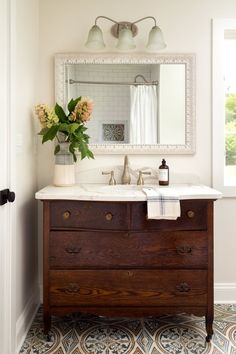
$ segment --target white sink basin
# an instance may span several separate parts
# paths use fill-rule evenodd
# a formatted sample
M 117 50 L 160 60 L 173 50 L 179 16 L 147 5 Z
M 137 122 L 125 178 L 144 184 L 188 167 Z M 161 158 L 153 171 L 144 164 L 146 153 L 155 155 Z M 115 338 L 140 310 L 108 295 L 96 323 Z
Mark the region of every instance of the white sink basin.
M 143 186 L 134 184 L 132 185 L 126 185 L 118 184 L 116 185 L 95 185 L 97 186 L 90 185 L 82 186 L 85 188 L 86 192 L 93 192 L 98 196 L 104 197 L 115 200 L 119 200 L 120 198 L 126 200 L 132 200 L 132 198 L 136 199 L 137 198 L 141 198 L 145 201 L 145 195 L 143 191 L 142 190 Z
M 126 185 L 118 184 L 116 185 L 109 185 L 100 187 L 99 190 L 102 192 L 108 193 L 111 192 L 122 192 L 142 191 L 142 188 L 145 186 L 132 184 L 130 185 Z

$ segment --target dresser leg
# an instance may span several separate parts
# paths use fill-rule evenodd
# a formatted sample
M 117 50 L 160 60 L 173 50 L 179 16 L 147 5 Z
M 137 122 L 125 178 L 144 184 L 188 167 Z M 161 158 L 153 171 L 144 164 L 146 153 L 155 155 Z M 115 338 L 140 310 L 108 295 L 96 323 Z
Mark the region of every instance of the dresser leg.
M 211 338 L 212 340 L 213 330 L 213 316 L 206 315 L 206 330 L 207 334 L 206 338 L 206 342 L 210 342 Z
M 51 326 L 51 317 L 49 313 L 44 313 L 44 333 L 46 337 L 47 335 L 47 341 L 51 340 L 50 339 L 49 333 Z

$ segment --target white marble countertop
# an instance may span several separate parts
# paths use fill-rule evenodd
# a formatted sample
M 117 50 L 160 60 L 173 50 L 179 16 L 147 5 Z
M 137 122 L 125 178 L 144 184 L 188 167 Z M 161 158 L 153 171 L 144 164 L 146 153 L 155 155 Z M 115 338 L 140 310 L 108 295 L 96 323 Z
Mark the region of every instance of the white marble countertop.
M 180 200 L 189 199 L 218 199 L 222 197 L 222 193 L 204 185 L 186 184 L 172 184 L 168 186 L 150 185 L 148 184 L 144 186 L 130 185 L 117 185 L 113 186 L 101 184 L 94 184 L 80 184 L 68 187 L 58 187 L 50 185 L 42 189 L 36 193 L 35 198 L 41 200 L 82 200 L 105 201 L 146 201 L 147 199 L 146 195 L 142 190 L 142 188 L 147 187 L 160 188 L 160 191 L 164 189 L 168 188 L 168 194 L 171 194 L 173 190 L 173 195 L 178 195 Z

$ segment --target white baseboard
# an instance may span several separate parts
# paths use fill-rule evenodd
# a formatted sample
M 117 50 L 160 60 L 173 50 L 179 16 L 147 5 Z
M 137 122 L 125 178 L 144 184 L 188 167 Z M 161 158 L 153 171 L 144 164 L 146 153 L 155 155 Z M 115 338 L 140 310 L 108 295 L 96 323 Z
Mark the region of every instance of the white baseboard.
M 36 287 L 33 292 L 23 311 L 19 317 L 18 318 L 16 324 L 16 346 L 17 350 L 16 353 L 20 353 L 19 352 L 28 332 L 30 328 L 36 313 L 37 312 L 40 305 L 39 289 L 40 288 Z
M 217 303 L 236 303 L 236 283 L 215 283 L 214 288 L 214 302 Z

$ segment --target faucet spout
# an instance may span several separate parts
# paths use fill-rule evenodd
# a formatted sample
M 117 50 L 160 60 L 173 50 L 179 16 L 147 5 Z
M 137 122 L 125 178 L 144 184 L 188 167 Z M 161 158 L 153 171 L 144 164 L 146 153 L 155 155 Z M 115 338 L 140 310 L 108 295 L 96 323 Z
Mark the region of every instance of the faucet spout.
M 122 177 L 122 184 L 130 184 L 131 180 L 131 177 L 129 171 L 128 161 L 128 157 L 129 156 L 125 155 L 124 160 L 124 167 Z

